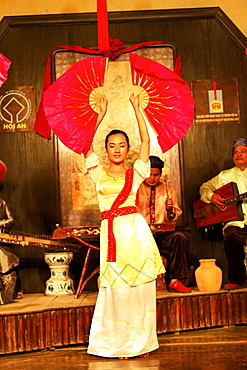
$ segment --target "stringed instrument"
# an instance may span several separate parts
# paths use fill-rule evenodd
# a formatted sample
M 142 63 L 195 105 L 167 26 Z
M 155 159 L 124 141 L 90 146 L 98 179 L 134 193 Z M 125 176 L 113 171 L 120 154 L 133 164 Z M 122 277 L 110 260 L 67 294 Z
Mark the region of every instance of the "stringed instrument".
M 52 235 L 52 239 L 63 239 L 76 236 L 78 237 L 99 236 L 100 234 L 100 227 L 99 225 L 91 226 L 86 226 L 64 227 L 60 227 L 58 224 L 55 230 L 54 230 Z M 152 233 L 170 231 L 174 231 L 176 227 L 176 222 L 171 221 L 171 222 L 158 223 L 154 224 L 150 224 L 149 226 Z
M 70 251 L 77 252 L 81 250 L 81 246 L 77 244 L 73 244 L 64 242 L 59 240 L 52 240 L 47 236 L 30 236 L 22 235 L 19 233 L 12 233 L 0 232 L 0 243 L 12 244 L 17 245 L 24 247 L 33 247 L 44 248 L 50 250 Z
M 231 182 L 214 191 L 217 195 L 218 194 L 225 199 L 224 203 L 226 207 L 224 210 L 218 208 L 212 203 L 206 203 L 200 200 L 198 200 L 193 203 L 194 215 L 196 222 L 197 228 L 205 227 L 216 224 L 223 223 L 235 220 L 243 220 L 244 218 L 242 209 L 241 205 L 243 200 L 247 198 L 247 193 L 239 194 L 238 188 L 236 183 Z

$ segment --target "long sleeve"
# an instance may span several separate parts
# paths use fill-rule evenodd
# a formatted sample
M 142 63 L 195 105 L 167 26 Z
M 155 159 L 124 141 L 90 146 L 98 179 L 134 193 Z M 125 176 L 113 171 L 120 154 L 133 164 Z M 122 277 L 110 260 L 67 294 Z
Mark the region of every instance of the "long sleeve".
M 163 223 L 168 221 L 166 208 L 165 204 L 168 194 L 171 199 L 172 197 L 173 205 L 173 211 L 176 215 L 175 221 L 182 214 L 182 210 L 179 208 L 176 193 L 170 184 L 162 183 L 156 187 L 155 192 L 155 223 Z M 138 210 L 141 213 L 148 223 L 150 223 L 150 204 L 151 188 L 143 183 L 142 183 L 139 189 Z
M 205 203 L 209 203 L 211 202 L 211 198 L 214 193 L 215 190 L 220 187 L 219 184 L 219 176 L 220 175 L 216 176 L 210 180 L 202 184 L 199 191 L 201 198 L 201 200 L 205 202 Z
M 85 163 L 86 174 L 90 174 L 89 175 L 94 183 L 96 183 L 100 176 L 102 170 L 102 166 L 100 165 L 99 164 L 99 156 L 94 152 L 93 152 L 86 158 Z
M 11 228 L 14 224 L 14 216 L 11 210 L 9 205 L 2 199 L 0 199 L 0 228 Z

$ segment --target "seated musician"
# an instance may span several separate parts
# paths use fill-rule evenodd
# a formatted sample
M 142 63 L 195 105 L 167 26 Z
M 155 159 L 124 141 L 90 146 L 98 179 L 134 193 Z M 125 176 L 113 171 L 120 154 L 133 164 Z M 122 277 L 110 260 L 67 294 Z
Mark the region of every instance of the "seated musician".
M 150 156 L 151 168 L 151 176 L 142 183 L 139 189 L 137 204 L 138 210 L 144 217 L 149 224 L 158 223 L 164 223 L 172 221 L 176 221 L 182 212 L 178 205 L 177 197 L 175 191 L 169 183 L 162 181 L 162 169 L 164 166 L 164 162 L 158 157 L 154 156 Z M 156 232 L 154 236 L 161 255 L 165 258 L 163 260 L 166 265 L 166 271 L 165 278 L 168 285 L 168 290 L 183 293 L 190 293 L 191 289 L 182 284 L 188 279 L 188 266 L 189 238 L 187 233 L 175 229 L 174 231 Z
M 14 292 L 17 278 L 16 269 L 19 263 L 19 258 L 14 254 L 12 250 L 13 248 L 8 246 L 4 243 L 0 243 L 0 304 L 5 304 L 13 302 L 14 296 Z M 14 223 L 14 217 L 12 212 L 8 204 L 4 200 L 0 198 L 0 229 L 5 230 L 5 231 L 10 229 Z
M 246 286 L 246 269 L 244 264 L 245 256 L 244 246 L 247 236 L 247 201 L 243 200 L 242 207 L 244 217 L 244 221 L 231 221 L 226 223 L 223 228 L 224 236 L 223 243 L 225 252 L 228 262 L 228 283 L 223 287 L 228 290 L 242 288 Z M 231 182 L 237 183 L 239 194 L 247 192 L 247 138 L 241 138 L 234 141 L 232 148 L 232 156 L 235 167 L 222 171 L 216 176 L 210 180 L 202 184 L 200 188 L 201 201 L 208 203 L 213 203 L 218 208 L 224 210 L 225 206 L 224 201 L 224 197 L 214 193 L 215 190 Z

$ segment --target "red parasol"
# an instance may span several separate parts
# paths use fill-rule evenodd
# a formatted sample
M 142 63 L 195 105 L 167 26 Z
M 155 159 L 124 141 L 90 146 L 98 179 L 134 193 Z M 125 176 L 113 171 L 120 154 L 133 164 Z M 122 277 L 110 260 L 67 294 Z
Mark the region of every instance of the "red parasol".
M 167 151 L 180 141 L 185 135 L 193 121 L 194 115 L 194 100 L 188 84 L 175 73 L 161 64 L 145 57 L 141 57 L 135 54 L 130 54 L 130 60 L 133 85 L 139 86 L 140 99 L 141 107 L 143 108 L 149 122 L 157 134 L 159 144 L 163 152 Z
M 7 79 L 8 75 L 8 73 L 7 73 L 10 67 L 11 63 L 11 61 L 7 59 L 4 55 L 0 53 L 0 88 Z
M 72 66 L 44 92 L 44 111 L 49 125 L 53 131 L 64 144 L 78 154 L 87 152 L 92 142 L 95 131 L 95 127 L 98 116 L 100 103 L 100 97 L 102 93 L 102 89 L 104 82 L 106 63 L 107 59 L 103 57 L 90 57 L 78 62 Z

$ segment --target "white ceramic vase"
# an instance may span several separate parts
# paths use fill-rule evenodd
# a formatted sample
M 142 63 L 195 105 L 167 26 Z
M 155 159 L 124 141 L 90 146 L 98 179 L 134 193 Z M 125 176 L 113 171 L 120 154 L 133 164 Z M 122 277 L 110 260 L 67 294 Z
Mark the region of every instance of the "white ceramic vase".
M 69 265 L 73 258 L 73 252 L 56 252 L 54 253 L 45 253 L 45 260 L 49 267 L 51 272 L 51 276 L 46 282 L 45 295 L 62 295 L 73 294 L 74 292 L 73 280 L 69 276 Z

